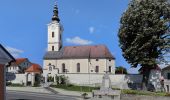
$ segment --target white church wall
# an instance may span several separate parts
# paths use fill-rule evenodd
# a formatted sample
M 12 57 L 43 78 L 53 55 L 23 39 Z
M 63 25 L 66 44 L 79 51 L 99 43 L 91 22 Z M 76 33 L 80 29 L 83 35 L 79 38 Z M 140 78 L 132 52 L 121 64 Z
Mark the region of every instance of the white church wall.
M 92 86 L 100 86 L 102 82 L 102 80 L 103 74 L 61 74 L 64 75 L 67 77 L 68 77 L 70 83 L 78 85 L 85 85 L 85 86 L 90 84 Z M 109 75 L 111 80 L 112 86 L 115 88 L 126 89 L 130 88 L 128 86 L 128 83 L 133 83 L 138 84 L 142 83 L 142 75 L 119 75 L 112 74 L 110 75 Z
M 44 60 L 43 65 L 45 66 L 42 68 L 47 69 L 49 68 L 49 64 L 53 65 L 57 65 L 57 61 L 55 60 Z
M 68 72 L 66 73 L 77 73 L 77 65 L 77 63 L 80 63 L 80 72 L 78 72 L 79 73 L 88 73 L 90 70 L 90 73 L 96 73 L 95 70 L 96 66 L 99 66 L 99 72 L 97 73 L 105 73 L 106 69 L 107 70 L 109 69 L 105 67 L 107 66 L 107 67 L 111 66 L 112 68 L 112 74 L 116 73 L 115 72 L 115 61 L 113 60 L 110 61 L 105 59 L 98 59 L 96 62 L 96 59 L 89 59 L 91 60 L 85 59 L 61 59 L 57 60 L 44 60 L 44 69 L 47 69 L 43 71 L 45 72 L 43 72 L 44 74 L 51 73 L 57 74 L 58 71 L 56 72 L 57 71 L 53 72 L 55 71 L 50 72 L 48 71 L 49 65 L 50 64 L 55 66 L 55 68 L 59 69 L 59 73 L 62 73 L 62 64 L 65 64 L 65 70 L 66 68 Z M 90 64 L 89 62 L 90 60 Z
M 115 66 L 116 68 L 115 64 L 116 66 L 115 61 L 114 59 L 107 59 L 107 69 L 108 71 L 110 65 L 112 69 L 111 72 L 113 74 L 115 74 Z

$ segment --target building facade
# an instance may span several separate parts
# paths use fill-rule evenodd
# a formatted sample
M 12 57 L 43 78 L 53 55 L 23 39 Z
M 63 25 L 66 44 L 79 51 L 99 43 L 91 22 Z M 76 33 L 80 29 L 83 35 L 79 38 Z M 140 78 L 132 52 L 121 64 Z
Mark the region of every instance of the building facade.
M 60 23 L 60 20 L 58 16 L 58 9 L 56 4 L 53 11 L 54 13 L 51 23 L 48 24 L 48 49 L 43 58 L 43 68 L 44 66 L 43 72 L 43 76 L 44 76 L 46 81 L 47 81 L 47 77 L 50 76 L 55 77 L 56 75 L 65 74 L 73 74 L 77 75 L 82 74 L 104 74 L 105 72 L 109 72 L 110 74 L 114 74 L 115 72 L 115 59 L 112 55 L 109 50 L 105 45 L 83 46 L 67 46 L 63 47 L 62 41 L 63 27 Z
M 15 61 L 14 57 L 0 44 L 0 100 L 5 100 L 6 92 L 6 67 L 10 65 L 10 62 Z
M 164 87 L 166 92 L 170 92 L 170 66 L 168 66 L 162 69 L 162 75 L 164 79 Z
M 31 66 L 31 62 L 26 58 L 17 58 L 15 62 L 12 62 L 10 66 L 7 68 L 7 72 L 18 74 L 20 73 L 24 73 L 24 72 L 27 68 Z

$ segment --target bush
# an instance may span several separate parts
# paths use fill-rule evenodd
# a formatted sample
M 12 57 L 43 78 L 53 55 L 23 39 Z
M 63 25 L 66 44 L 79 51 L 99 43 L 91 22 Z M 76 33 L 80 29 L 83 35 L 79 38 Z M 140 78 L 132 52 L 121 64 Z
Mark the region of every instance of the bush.
M 6 86 L 10 86 L 12 83 L 13 82 L 6 82 Z
M 33 87 L 39 87 L 40 85 L 40 83 L 39 82 L 35 82 Z
M 161 92 L 152 92 L 146 91 L 132 90 L 122 90 L 121 92 L 124 94 L 130 94 L 139 95 L 143 95 L 156 96 L 170 96 L 170 94 L 169 93 Z
M 74 91 L 87 92 L 92 92 L 92 90 L 96 90 L 100 88 L 98 87 L 94 87 L 82 86 L 78 86 L 71 84 L 66 85 L 64 84 L 60 84 L 56 85 L 50 85 L 51 87 L 64 89 L 67 90 Z
M 14 87 L 24 87 L 24 85 L 17 83 L 13 83 L 7 86 Z

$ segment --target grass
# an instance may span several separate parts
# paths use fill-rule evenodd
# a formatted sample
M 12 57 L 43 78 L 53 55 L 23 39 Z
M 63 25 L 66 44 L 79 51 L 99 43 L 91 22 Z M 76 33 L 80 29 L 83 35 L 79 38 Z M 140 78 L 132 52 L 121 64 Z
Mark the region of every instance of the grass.
M 68 86 L 64 85 L 51 85 L 51 87 L 63 89 L 71 91 L 87 92 L 92 92 L 92 90 L 99 90 L 99 87 L 95 87 L 83 86 L 67 85 Z M 120 91 L 122 92 L 120 93 L 125 94 L 140 95 L 157 96 L 170 96 L 170 93 L 160 92 L 152 92 L 148 91 L 134 90 L 124 89 Z M 112 89 L 115 90 L 119 90 L 121 89 L 115 88 Z
M 16 83 L 13 83 L 7 86 L 11 87 L 24 87 L 24 85 Z
M 156 96 L 170 96 L 170 93 L 160 92 L 153 92 L 147 91 L 143 91 L 139 90 L 141 91 L 137 90 L 127 90 L 125 89 L 120 91 L 122 92 L 120 93 L 124 94 L 128 94 L 139 95 L 143 95 Z
M 87 92 L 92 92 L 92 90 L 96 90 L 100 88 L 96 87 L 92 87 L 86 86 L 81 86 L 69 85 L 65 86 L 67 85 L 51 85 L 51 87 L 65 89 L 65 90 L 74 91 Z

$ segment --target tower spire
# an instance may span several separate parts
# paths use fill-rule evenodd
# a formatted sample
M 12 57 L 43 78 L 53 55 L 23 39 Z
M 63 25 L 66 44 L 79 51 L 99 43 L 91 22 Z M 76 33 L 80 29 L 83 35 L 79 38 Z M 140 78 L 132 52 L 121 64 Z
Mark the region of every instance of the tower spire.
M 60 20 L 58 14 L 58 12 L 57 1 L 54 6 L 53 14 L 52 21 L 56 21 L 59 22 Z

